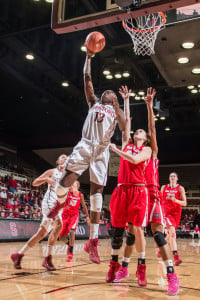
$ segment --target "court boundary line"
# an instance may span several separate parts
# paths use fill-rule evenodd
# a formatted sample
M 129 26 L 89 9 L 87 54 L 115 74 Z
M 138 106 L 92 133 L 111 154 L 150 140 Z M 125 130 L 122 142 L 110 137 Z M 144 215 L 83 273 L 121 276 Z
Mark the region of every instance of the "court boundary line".
M 94 285 L 98 285 L 102 284 L 105 285 L 119 286 L 127 283 L 129 284 L 133 282 L 138 282 L 135 280 L 131 281 L 129 281 L 118 284 L 103 282 L 94 282 L 88 283 L 76 284 L 62 287 L 50 290 L 42 293 L 43 294 L 48 294 L 59 291 L 65 289 L 77 287 L 84 286 Z M 200 291 L 200 289 L 189 287 L 184 286 L 180 286 L 180 288 L 192 290 L 196 291 Z M 147 290 L 150 290 L 150 288 L 146 287 L 141 287 L 137 285 L 136 286 L 130 285 L 129 286 L 129 287 L 134 288 L 143 288 Z M 159 286 L 158 284 L 150 282 L 147 283 L 154 286 Z M 163 292 L 163 288 L 162 290 L 155 290 L 158 292 Z M 154 289 L 153 291 L 155 291 Z

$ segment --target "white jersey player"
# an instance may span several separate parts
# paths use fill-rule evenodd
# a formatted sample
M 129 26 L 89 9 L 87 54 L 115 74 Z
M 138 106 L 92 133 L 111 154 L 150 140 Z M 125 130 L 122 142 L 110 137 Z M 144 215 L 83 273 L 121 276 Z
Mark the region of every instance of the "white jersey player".
M 29 240 L 18 252 L 11 255 L 11 259 L 13 260 L 14 266 L 17 269 L 21 269 L 21 261 L 25 253 L 32 248 L 41 240 L 51 231 L 48 239 L 47 252 L 46 256 L 43 261 L 42 266 L 46 268 L 49 272 L 50 271 L 56 270 L 52 262 L 52 253 L 53 247 L 56 243 L 57 239 L 62 228 L 62 211 L 60 211 L 58 215 L 54 219 L 46 217 L 50 210 L 55 204 L 57 201 L 57 197 L 55 189 L 61 177 L 64 170 L 62 166 L 65 162 L 68 156 L 64 155 L 59 156 L 57 162 L 57 168 L 48 170 L 41 175 L 33 181 L 33 186 L 39 186 L 45 183 L 48 183 L 48 188 L 44 196 L 42 203 L 42 211 L 43 217 L 42 221 L 38 230 Z
M 91 262 L 100 263 L 100 261 L 97 250 L 98 238 L 98 232 L 100 216 L 102 205 L 102 196 L 103 188 L 106 184 L 109 155 L 109 144 L 117 122 L 118 122 L 120 129 L 123 130 L 125 126 L 124 112 L 119 107 L 119 105 L 116 94 L 111 90 L 104 91 L 99 102 L 94 92 L 91 75 L 91 54 L 87 53 L 83 72 L 84 74 L 84 86 L 85 94 L 89 108 L 87 117 L 83 126 L 82 137 L 81 141 L 75 146 L 72 153 L 66 163 L 66 173 L 56 191 L 58 196 L 58 202 L 48 215 L 52 217 L 56 215 L 62 206 L 68 192 L 68 189 L 89 166 L 90 178 L 90 230 L 90 240 L 85 246 L 85 251 L 89 253 Z

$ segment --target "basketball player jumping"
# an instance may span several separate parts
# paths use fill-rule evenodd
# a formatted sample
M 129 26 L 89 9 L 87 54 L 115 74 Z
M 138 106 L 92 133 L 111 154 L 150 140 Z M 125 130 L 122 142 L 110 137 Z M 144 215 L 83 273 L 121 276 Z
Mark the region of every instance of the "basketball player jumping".
M 109 270 L 106 277 L 106 282 L 119 282 L 124 278 L 129 276 L 128 271 L 128 266 L 132 252 L 133 245 L 136 241 L 136 249 L 138 253 L 138 262 L 137 271 L 138 285 L 143 286 L 147 285 L 145 274 L 146 267 L 145 262 L 145 246 L 144 229 L 147 225 L 148 219 L 148 192 L 145 183 L 145 168 L 151 156 L 151 148 L 145 145 L 147 142 L 147 133 L 142 129 L 138 129 L 134 135 L 134 145 L 130 137 L 130 123 L 129 100 L 129 92 L 127 87 L 122 87 L 120 92 L 124 100 L 125 114 L 126 123 L 125 130 L 122 137 L 122 150 L 119 150 L 115 145 L 111 144 L 111 149 L 120 156 L 120 164 L 118 178 L 118 185 L 111 196 L 110 207 L 112 219 L 112 252 Z M 123 235 L 126 222 L 128 222 L 128 230 L 124 254 L 121 267 L 118 261 L 119 249 L 121 248 L 123 241 Z
M 169 242 L 174 258 L 175 265 L 179 266 L 182 262 L 182 261 L 179 257 L 177 250 L 176 234 L 176 230 L 180 222 L 182 209 L 182 206 L 186 206 L 187 204 L 186 196 L 185 192 L 184 187 L 178 184 L 178 177 L 177 173 L 174 172 L 170 173 L 169 178 L 170 183 L 164 186 L 162 186 L 161 191 L 163 195 L 164 205 L 165 214 L 166 220 L 166 225 L 169 235 Z
M 158 169 L 159 161 L 157 156 L 158 154 L 158 147 L 157 143 L 155 122 L 153 108 L 153 100 L 156 93 L 151 87 L 147 89 L 147 94 L 144 100 L 146 104 L 148 112 L 148 128 L 150 139 L 150 144 L 152 151 L 152 155 L 150 159 L 146 169 L 145 176 L 150 198 L 150 202 L 149 221 L 155 242 L 159 248 L 161 256 L 165 264 L 167 269 L 168 289 L 168 295 L 174 295 L 178 293 L 179 287 L 179 281 L 174 271 L 173 263 L 170 257 L 170 252 L 169 247 L 166 241 L 163 233 L 164 231 L 164 210 L 163 206 L 162 195 L 159 189 L 159 176 Z
M 69 234 L 68 248 L 67 255 L 68 253 L 67 260 L 68 262 L 72 261 L 73 255 L 73 249 L 75 241 L 75 233 L 79 220 L 79 211 L 80 203 L 87 217 L 87 222 L 89 225 L 89 218 L 87 206 L 85 204 L 84 198 L 83 194 L 79 191 L 80 185 L 79 181 L 76 180 L 72 185 L 69 190 L 66 202 L 66 206 L 64 208 L 62 215 L 63 226 L 61 231 L 59 235 L 60 240 L 64 242 L 65 244 L 67 241 L 67 235 Z
M 81 141 L 75 146 L 66 164 L 66 172 L 57 188 L 58 201 L 54 208 L 51 211 L 49 216 L 54 217 L 64 204 L 69 188 L 78 177 L 90 166 L 90 238 L 87 244 L 85 245 L 84 250 L 89 253 L 89 259 L 93 262 L 99 264 L 100 260 L 97 248 L 99 223 L 102 206 L 102 193 L 107 180 L 107 171 L 109 159 L 109 147 L 110 141 L 115 129 L 117 121 L 121 130 L 124 130 L 125 123 L 123 111 L 120 109 L 116 94 L 111 90 L 104 91 L 99 102 L 94 92 L 91 75 L 91 54 L 87 53 L 83 72 L 84 74 L 84 86 L 85 94 L 89 108 L 88 114 L 83 126 Z
M 16 269 L 21 269 L 21 261 L 26 252 L 32 248 L 41 240 L 51 231 L 50 235 L 48 239 L 47 252 L 42 265 L 44 267 L 49 271 L 56 270 L 52 262 L 52 253 L 53 247 L 56 243 L 57 239 L 62 228 L 62 212 L 61 210 L 54 220 L 46 216 L 50 210 L 55 204 L 57 200 L 57 196 L 55 190 L 55 186 L 59 181 L 64 172 L 64 168 L 62 167 L 66 160 L 68 156 L 64 155 L 59 156 L 57 160 L 57 168 L 51 169 L 46 171 L 41 175 L 33 181 L 32 185 L 36 187 L 48 182 L 48 188 L 44 196 L 42 203 L 42 211 L 43 217 L 42 221 L 38 230 L 18 252 L 11 255 L 12 260 Z

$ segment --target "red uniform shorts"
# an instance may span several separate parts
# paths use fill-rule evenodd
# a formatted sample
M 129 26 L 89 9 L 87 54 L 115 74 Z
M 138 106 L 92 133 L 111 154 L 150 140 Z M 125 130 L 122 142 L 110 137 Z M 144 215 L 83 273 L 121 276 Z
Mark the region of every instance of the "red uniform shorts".
M 110 209 L 112 218 L 112 225 L 115 227 L 125 227 L 127 222 L 131 223 L 135 226 L 141 226 L 146 227 L 148 222 L 148 191 L 145 186 L 131 185 L 118 185 L 115 189 L 111 197 L 110 205 Z
M 78 226 L 79 218 L 79 214 L 71 214 L 73 215 L 68 214 L 67 216 L 62 218 L 63 226 L 61 231 L 59 235 L 60 236 L 64 236 L 62 235 L 67 236 L 68 234 L 70 229 L 72 229 L 76 230 L 77 224 Z
M 166 226 L 166 227 L 171 226 L 175 227 L 176 230 L 180 222 L 181 216 L 181 214 L 177 214 L 172 212 L 166 212 L 165 216 Z
M 156 186 L 150 186 L 148 187 L 150 202 L 149 219 L 149 223 L 153 223 L 160 224 L 164 226 L 165 226 L 164 209 L 162 202 L 162 194 L 158 189 Z

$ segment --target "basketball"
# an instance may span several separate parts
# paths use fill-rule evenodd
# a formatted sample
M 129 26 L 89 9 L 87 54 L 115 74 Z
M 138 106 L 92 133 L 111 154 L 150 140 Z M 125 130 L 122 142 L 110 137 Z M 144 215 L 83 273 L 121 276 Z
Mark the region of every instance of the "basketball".
M 97 53 L 102 51 L 104 49 L 105 45 L 105 38 L 103 34 L 97 31 L 95 31 L 88 34 L 88 36 L 86 38 L 85 45 L 88 50 L 93 53 Z

